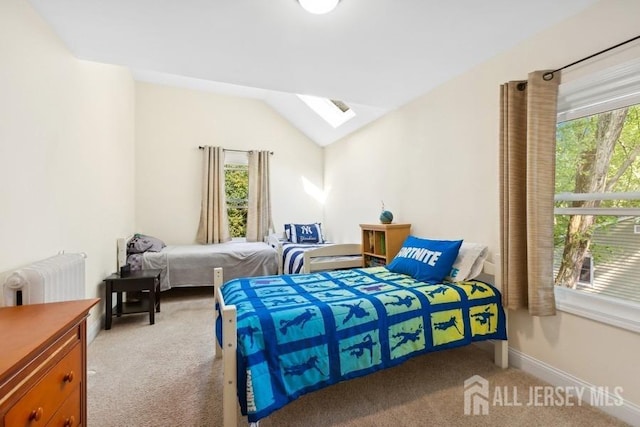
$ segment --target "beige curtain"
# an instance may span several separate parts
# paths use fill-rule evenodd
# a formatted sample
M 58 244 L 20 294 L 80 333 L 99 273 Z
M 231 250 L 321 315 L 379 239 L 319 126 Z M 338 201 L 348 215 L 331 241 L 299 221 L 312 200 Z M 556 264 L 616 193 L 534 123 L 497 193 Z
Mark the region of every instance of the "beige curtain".
M 202 198 L 200 220 L 196 239 L 198 243 L 206 244 L 227 242 L 231 240 L 228 223 L 225 188 L 224 159 L 224 149 L 220 147 L 204 146 L 203 165 Z
M 271 210 L 270 187 L 270 151 L 256 151 L 254 150 L 249 152 L 249 183 L 248 208 L 246 234 L 246 238 L 248 242 L 262 241 L 274 227 L 272 221 Z
M 501 227 L 501 262 L 503 297 L 506 306 L 511 309 L 528 308 L 530 314 L 536 316 L 555 315 L 555 305 L 553 275 L 553 240 L 556 124 L 557 106 L 557 95 L 560 76 L 558 72 L 549 80 L 542 79 L 546 71 L 537 71 L 529 74 L 527 82 L 510 82 L 501 86 L 500 173 Z

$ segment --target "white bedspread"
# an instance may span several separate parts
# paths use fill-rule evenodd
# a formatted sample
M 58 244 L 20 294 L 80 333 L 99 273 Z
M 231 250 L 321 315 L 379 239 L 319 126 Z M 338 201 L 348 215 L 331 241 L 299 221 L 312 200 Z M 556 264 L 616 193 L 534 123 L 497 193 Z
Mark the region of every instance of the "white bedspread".
M 260 242 L 230 242 L 221 244 L 199 245 L 186 245 L 168 246 L 159 252 L 145 252 L 143 260 L 143 269 L 163 269 L 161 289 L 166 290 L 172 287 L 213 285 L 214 267 L 224 267 L 224 281 L 242 277 L 273 275 L 278 273 L 278 252 L 266 243 Z

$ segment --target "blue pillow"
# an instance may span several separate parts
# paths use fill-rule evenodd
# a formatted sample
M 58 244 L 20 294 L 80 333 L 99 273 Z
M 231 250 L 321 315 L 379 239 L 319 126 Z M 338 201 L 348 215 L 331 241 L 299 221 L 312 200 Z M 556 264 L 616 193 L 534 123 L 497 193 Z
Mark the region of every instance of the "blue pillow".
M 414 236 L 408 236 L 398 254 L 386 268 L 392 272 L 410 275 L 415 279 L 423 282 L 432 283 L 441 283 L 446 276 L 451 272 L 452 266 L 456 259 L 463 240 L 434 240 L 418 238 Z
M 324 240 L 320 223 L 315 223 L 311 224 L 285 224 L 285 232 L 289 241 L 293 243 L 324 243 Z

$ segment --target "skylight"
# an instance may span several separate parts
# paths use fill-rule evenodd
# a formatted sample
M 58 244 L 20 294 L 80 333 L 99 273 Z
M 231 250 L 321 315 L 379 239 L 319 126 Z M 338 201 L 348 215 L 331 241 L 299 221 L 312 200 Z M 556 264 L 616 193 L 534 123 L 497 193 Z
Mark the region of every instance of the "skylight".
M 315 112 L 334 128 L 336 128 L 355 116 L 355 112 L 347 105 L 343 101 L 332 100 L 325 98 L 307 95 L 300 95 L 296 95 Z

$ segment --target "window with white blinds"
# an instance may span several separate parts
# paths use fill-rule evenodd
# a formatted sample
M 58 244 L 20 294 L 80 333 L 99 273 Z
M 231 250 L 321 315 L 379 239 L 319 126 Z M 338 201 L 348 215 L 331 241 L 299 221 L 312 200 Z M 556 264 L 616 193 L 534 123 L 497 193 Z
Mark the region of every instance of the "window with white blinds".
M 606 302 L 619 302 L 639 308 L 632 317 L 633 328 L 640 330 L 640 238 L 640 120 L 640 60 L 635 60 L 560 86 L 559 91 L 556 149 L 556 179 L 554 245 L 554 280 L 560 291 L 558 297 L 559 307 L 567 301 L 567 289 L 574 290 Z M 615 318 L 618 314 L 605 311 L 600 316 Z

